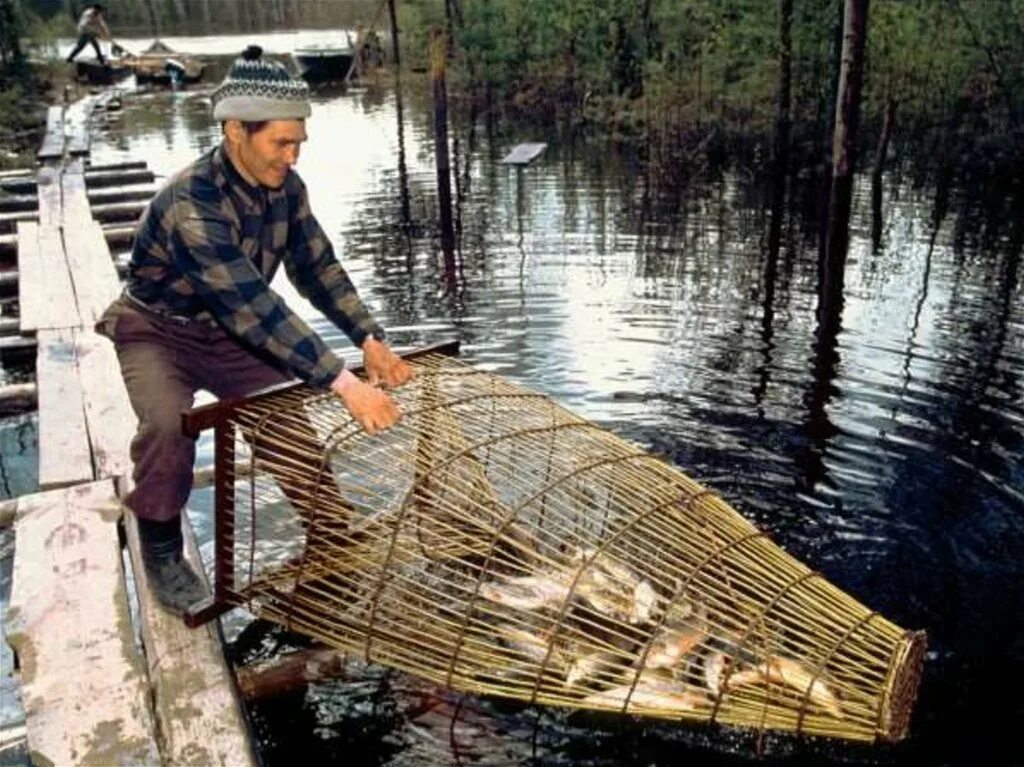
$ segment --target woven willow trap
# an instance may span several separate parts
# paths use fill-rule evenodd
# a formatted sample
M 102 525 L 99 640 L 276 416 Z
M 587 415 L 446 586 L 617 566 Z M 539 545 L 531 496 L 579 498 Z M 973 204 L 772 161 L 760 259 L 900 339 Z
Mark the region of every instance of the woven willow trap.
M 788 555 L 715 495 L 664 462 L 537 394 L 432 351 L 412 356 L 417 379 L 394 393 L 404 416 L 396 426 L 375 438 L 365 435 L 336 398 L 297 385 L 245 400 L 202 408 L 185 417 L 190 431 L 215 425 L 215 600 L 188 617 L 193 626 L 235 605 L 349 652 L 457 690 L 552 705 L 871 741 L 900 739 L 906 734 L 926 644 L 922 633 L 909 633 L 869 610 Z

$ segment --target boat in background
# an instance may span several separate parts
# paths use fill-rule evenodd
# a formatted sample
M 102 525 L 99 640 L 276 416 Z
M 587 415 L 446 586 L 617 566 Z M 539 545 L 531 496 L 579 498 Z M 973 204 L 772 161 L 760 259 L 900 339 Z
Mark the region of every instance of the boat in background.
M 75 79 L 80 82 L 86 83 L 90 85 L 112 85 L 132 75 L 132 68 L 124 63 L 119 59 L 108 59 L 104 64 L 100 64 L 98 60 L 93 59 L 76 59 L 75 64 Z
M 206 66 L 204 61 L 190 54 L 176 52 L 160 40 L 156 40 L 140 54 L 128 54 L 120 60 L 131 67 L 138 83 L 143 84 L 147 83 L 171 86 L 196 82 L 202 79 Z
M 350 40 L 347 45 L 313 45 L 297 48 L 291 53 L 299 74 L 304 80 L 316 82 L 342 81 L 346 78 L 354 60 L 355 52 Z

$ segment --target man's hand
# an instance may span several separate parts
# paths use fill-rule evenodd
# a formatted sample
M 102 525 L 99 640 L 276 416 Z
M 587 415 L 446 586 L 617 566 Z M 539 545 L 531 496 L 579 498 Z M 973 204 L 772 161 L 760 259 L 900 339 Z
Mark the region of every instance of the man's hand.
M 372 337 L 365 340 L 362 347 L 364 365 L 369 383 L 375 386 L 379 384 L 389 388 L 397 387 L 409 381 L 413 376 L 413 371 L 407 362 L 397 355 L 384 343 Z
M 349 412 L 368 434 L 373 435 L 388 428 L 398 421 L 400 416 L 397 406 L 388 394 L 375 386 L 362 381 L 347 370 L 343 370 L 331 384 L 331 391 L 341 399 Z

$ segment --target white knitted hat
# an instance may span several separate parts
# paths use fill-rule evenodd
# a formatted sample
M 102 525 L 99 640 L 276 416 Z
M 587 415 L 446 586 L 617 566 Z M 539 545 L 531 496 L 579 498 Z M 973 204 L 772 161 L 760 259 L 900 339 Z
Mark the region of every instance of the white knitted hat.
M 311 115 L 308 85 L 303 81 L 293 78 L 283 66 L 273 61 L 261 59 L 263 50 L 258 46 L 252 45 L 245 49 L 239 58 L 234 61 L 224 81 L 211 95 L 214 120 L 221 121 L 233 119 L 248 122 L 282 119 L 305 119 Z

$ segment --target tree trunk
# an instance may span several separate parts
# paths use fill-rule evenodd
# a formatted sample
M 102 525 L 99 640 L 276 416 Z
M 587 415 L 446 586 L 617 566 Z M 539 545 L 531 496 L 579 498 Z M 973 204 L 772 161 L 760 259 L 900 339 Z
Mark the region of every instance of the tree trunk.
M 437 28 L 431 31 L 430 56 L 432 69 L 431 76 L 433 90 L 436 168 L 442 249 L 444 254 L 446 276 L 452 281 L 455 276 L 455 264 L 454 260 L 455 242 L 452 213 L 450 166 L 448 141 L 446 72 L 446 46 L 445 35 Z
M 161 20 L 153 0 L 145 0 L 146 8 L 150 23 L 150 28 L 152 33 L 155 38 L 159 38 L 161 35 Z
M 400 70 L 399 30 L 397 20 L 395 5 L 395 0 L 387 0 L 391 35 L 394 66 L 396 72 Z
M 792 42 L 793 0 L 779 0 L 778 8 L 779 54 L 779 73 L 775 122 L 775 157 L 777 169 L 779 164 L 788 165 L 788 159 L 791 125 Z
M 897 103 L 891 96 L 887 101 L 880 135 L 876 151 L 872 177 L 871 197 L 872 201 L 872 226 L 871 233 L 873 250 L 877 251 L 881 244 L 882 220 L 882 179 L 888 147 L 894 128 L 896 115 Z
M 856 142 L 859 123 L 869 0 L 846 0 L 844 16 L 844 33 L 839 88 L 836 101 L 835 126 L 833 135 L 828 220 L 828 233 L 826 243 L 826 259 L 835 265 L 844 260 L 852 198 L 853 169 L 856 158 Z
M 203 33 L 208 35 L 212 33 L 212 21 L 210 4 L 210 0 L 200 0 L 200 15 L 202 23 L 202 29 Z
M 172 0 L 173 9 L 175 16 L 174 21 L 180 23 L 189 19 L 189 16 L 184 6 L 183 0 Z

